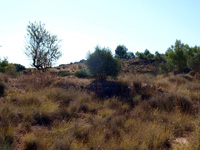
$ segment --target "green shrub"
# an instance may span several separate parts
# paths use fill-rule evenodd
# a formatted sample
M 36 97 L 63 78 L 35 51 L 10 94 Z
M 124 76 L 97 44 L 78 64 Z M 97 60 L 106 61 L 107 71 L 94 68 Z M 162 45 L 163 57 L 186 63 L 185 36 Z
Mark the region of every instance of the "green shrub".
M 10 63 L 6 69 L 6 74 L 10 75 L 11 76 L 16 76 L 17 74 L 15 65 L 11 64 Z
M 13 64 L 16 68 L 17 73 L 18 72 L 22 72 L 20 71 L 26 70 L 25 66 L 24 66 L 20 64 Z
M 115 55 L 120 58 L 127 58 L 128 54 L 127 55 L 128 48 L 127 50 L 126 46 L 122 45 L 118 45 L 115 51 Z
M 184 49 L 187 49 L 186 45 L 182 43 L 181 42 L 180 40 L 176 40 L 175 45 L 173 45 L 170 47 L 168 49 L 166 53 L 166 54 L 168 57 L 169 61 L 173 63 L 176 68 L 176 69 L 181 70 L 187 68 L 187 55 L 185 51 L 187 51 Z
M 8 59 L 3 59 L 5 60 L 0 60 L 0 72 L 6 73 L 4 72 L 6 72 L 6 68 L 7 68 L 9 64 L 7 60 Z
M 196 72 L 200 72 L 200 53 L 198 53 L 198 54 L 194 56 L 189 58 L 187 62 L 188 67 L 193 71 Z
M 148 60 L 149 59 L 150 59 L 154 57 L 154 55 L 150 53 L 146 56 Z
M 5 84 L 1 83 L 0 84 L 0 96 L 4 96 L 5 86 Z
M 121 67 L 120 62 L 119 63 L 118 59 L 114 58 L 110 50 L 111 49 L 105 48 L 101 48 L 97 46 L 95 49 L 95 52 L 91 54 L 90 53 L 87 60 L 87 64 L 88 68 L 93 76 L 98 79 L 102 80 L 107 78 L 107 76 L 116 77 L 117 77 L 120 71 Z
M 144 53 L 140 52 L 136 52 L 136 56 L 140 59 L 145 59 L 145 57 Z
M 92 76 L 90 72 L 88 72 L 90 71 L 86 69 L 82 69 L 79 71 L 75 72 L 75 74 L 73 74 L 77 77 L 82 78 L 88 78 Z
M 161 63 L 160 66 L 160 72 L 166 74 L 170 72 L 174 71 L 174 66 L 171 62 L 167 62 L 165 63 Z
M 67 76 L 72 75 L 70 72 L 66 71 L 59 71 L 58 75 L 61 76 Z

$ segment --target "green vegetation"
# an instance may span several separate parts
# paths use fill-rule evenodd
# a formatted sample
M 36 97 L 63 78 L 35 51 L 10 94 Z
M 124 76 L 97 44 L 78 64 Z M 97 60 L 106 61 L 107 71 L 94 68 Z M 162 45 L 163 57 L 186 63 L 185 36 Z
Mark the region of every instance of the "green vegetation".
M 200 150 L 200 107 L 199 103 L 200 97 L 200 46 L 191 47 L 187 44 L 183 44 L 180 40 L 176 40 L 175 44 L 168 48 L 165 54 L 161 54 L 156 51 L 154 55 L 147 49 L 143 52 L 136 52 L 136 59 L 133 52 L 128 52 L 128 49 L 123 45 L 117 46 L 114 57 L 109 48 L 96 47 L 94 52 L 89 54 L 87 60 L 84 60 L 66 65 L 64 64 L 46 71 L 61 55 L 59 49 L 57 36 L 50 34 L 41 23 L 30 23 L 27 28 L 28 34 L 26 49 L 26 54 L 32 58 L 35 69 L 27 69 L 20 64 L 10 64 L 7 59 L 0 60 L 0 149 L 11 150 L 19 149 L 22 150 L 81 150 L 107 149 L 120 150 L 175 150 L 179 149 L 192 150 Z
M 200 73 L 200 53 L 196 54 L 195 56 L 191 56 L 188 60 L 187 63 L 188 67 L 195 72 L 196 72 Z
M 64 76 L 62 77 L 72 75 L 70 72 L 66 71 L 59 71 L 58 75 L 60 76 Z
M 61 57 L 61 53 L 59 50 L 59 41 L 56 35 L 53 35 L 48 32 L 44 27 L 45 26 L 44 24 L 33 22 L 35 23 L 30 23 L 27 27 L 27 31 L 28 33 L 26 39 L 27 41 L 25 54 L 30 58 L 31 58 L 33 62 L 32 65 L 39 70 L 46 71 L 46 69 L 52 67 L 53 63 L 58 59 Z
M 7 59 L 3 59 L 5 60 L 0 60 L 0 72 L 1 72 L 5 73 L 7 68 L 9 64 Z
M 115 77 L 119 74 L 120 70 L 120 65 L 119 60 L 113 57 L 111 53 L 110 49 L 106 48 L 101 48 L 97 46 L 95 49 L 95 52 L 91 54 L 90 53 L 87 60 L 87 64 L 88 68 L 93 76 L 98 79 L 102 79 L 100 80 L 106 79 L 107 76 Z
M 135 58 L 135 56 L 133 52 L 128 52 L 128 48 L 127 50 L 126 46 L 122 45 L 118 45 L 115 51 L 115 56 L 121 59 L 130 59 Z
M 24 65 L 14 63 L 13 65 L 16 67 L 16 72 L 21 72 L 25 70 L 26 70 L 25 66 L 22 66 Z
M 166 74 L 170 73 L 170 72 L 174 71 L 174 64 L 170 62 L 165 62 L 167 63 L 161 63 L 160 66 L 160 72 Z
M 81 69 L 80 71 L 75 72 L 75 74 L 73 74 L 77 77 L 82 78 L 88 78 L 92 77 L 91 72 L 90 74 L 89 70 L 85 69 Z

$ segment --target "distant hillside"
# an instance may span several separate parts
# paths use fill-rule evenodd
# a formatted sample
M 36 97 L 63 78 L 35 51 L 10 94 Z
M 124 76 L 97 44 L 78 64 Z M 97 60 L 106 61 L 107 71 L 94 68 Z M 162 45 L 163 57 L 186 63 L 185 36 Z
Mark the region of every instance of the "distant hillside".
M 155 60 L 153 59 L 142 59 L 135 58 L 131 59 L 121 59 L 122 71 L 122 73 L 148 73 L 157 74 L 159 71 L 159 63 L 164 62 L 164 60 L 160 60 L 160 62 L 155 62 Z M 82 69 L 87 69 L 85 62 L 75 62 L 77 63 L 65 64 L 59 65 L 58 67 L 54 67 L 52 70 L 53 72 L 66 71 L 70 73 L 74 73 Z

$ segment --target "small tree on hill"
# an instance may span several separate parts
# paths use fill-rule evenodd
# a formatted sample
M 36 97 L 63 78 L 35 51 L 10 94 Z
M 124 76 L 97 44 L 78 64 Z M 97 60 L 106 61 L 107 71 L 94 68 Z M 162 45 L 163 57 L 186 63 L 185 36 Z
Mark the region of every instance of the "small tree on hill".
M 118 45 L 115 51 L 115 55 L 119 57 L 120 58 L 127 58 L 127 54 L 128 48 L 127 50 L 126 46 L 122 45 Z
M 131 59 L 136 57 L 135 56 L 133 52 L 128 52 L 127 55 L 127 59 Z
M 169 48 L 168 49 L 166 53 L 166 57 L 167 55 L 170 62 L 171 61 L 175 66 L 178 70 L 183 70 L 181 69 L 187 68 L 187 55 L 185 51 L 184 52 L 185 48 L 185 45 L 181 43 L 181 41 L 180 40 L 176 40 L 174 47 L 173 45 Z
M 7 68 L 9 65 L 8 60 L 7 59 L 1 60 L 0 58 L 0 72 L 1 72 L 5 73 Z
M 26 40 L 27 40 L 26 49 L 25 54 L 32 59 L 33 63 L 31 64 L 39 70 L 43 70 L 44 71 L 48 68 L 52 67 L 53 63 L 54 62 L 61 56 L 61 52 L 59 50 L 59 41 L 56 35 L 53 35 L 48 32 L 44 27 L 46 25 L 39 23 L 35 23 L 30 23 L 27 27 L 27 32 L 28 32 Z
M 106 48 L 101 48 L 97 46 L 95 49 L 95 52 L 91 54 L 90 53 L 87 60 L 87 64 L 88 68 L 93 76 L 98 79 L 102 80 L 106 79 L 107 76 L 115 77 L 119 74 L 121 67 L 120 63 L 117 59 L 112 56 L 110 49 Z
M 140 52 L 137 51 L 136 54 L 137 58 L 141 59 L 145 59 L 145 57 L 144 53 Z

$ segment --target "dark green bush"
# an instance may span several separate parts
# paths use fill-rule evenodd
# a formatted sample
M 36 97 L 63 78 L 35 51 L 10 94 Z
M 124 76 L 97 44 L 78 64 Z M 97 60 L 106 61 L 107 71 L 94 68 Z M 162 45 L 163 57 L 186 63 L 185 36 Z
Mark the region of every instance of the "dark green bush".
M 154 57 L 154 55 L 150 53 L 146 56 L 148 60 L 149 59 L 150 59 Z
M 87 64 L 88 68 L 93 76 L 98 79 L 103 80 L 107 78 L 107 76 L 110 76 L 114 78 L 117 77 L 120 71 L 121 67 L 121 65 L 118 59 L 114 58 L 110 50 L 111 49 L 105 48 L 101 48 L 97 46 L 95 49 L 95 52 L 91 54 L 90 53 L 87 60 Z
M 0 72 L 6 73 L 4 72 L 6 72 L 6 68 L 7 68 L 9 64 L 7 60 L 8 59 L 3 59 L 5 60 L 0 60 Z
M 145 59 L 145 57 L 144 53 L 140 52 L 136 52 L 136 56 L 140 59 Z
M 190 69 L 195 72 L 200 72 L 200 53 L 199 53 L 194 56 L 189 58 L 187 64 Z
M 59 71 L 58 75 L 61 76 L 67 76 L 72 75 L 70 72 L 66 71 Z
M 75 72 L 75 74 L 73 74 L 77 77 L 82 78 L 88 78 L 92 76 L 90 72 L 88 72 L 90 71 L 86 69 L 82 69 L 79 71 Z
M 166 74 L 170 72 L 174 71 L 174 66 L 171 62 L 167 62 L 165 63 L 161 63 L 160 66 L 160 73 L 162 73 Z
M 22 72 L 20 71 L 26 70 L 25 66 L 24 66 L 20 64 L 13 64 L 16 68 L 17 73 L 18 72 Z

